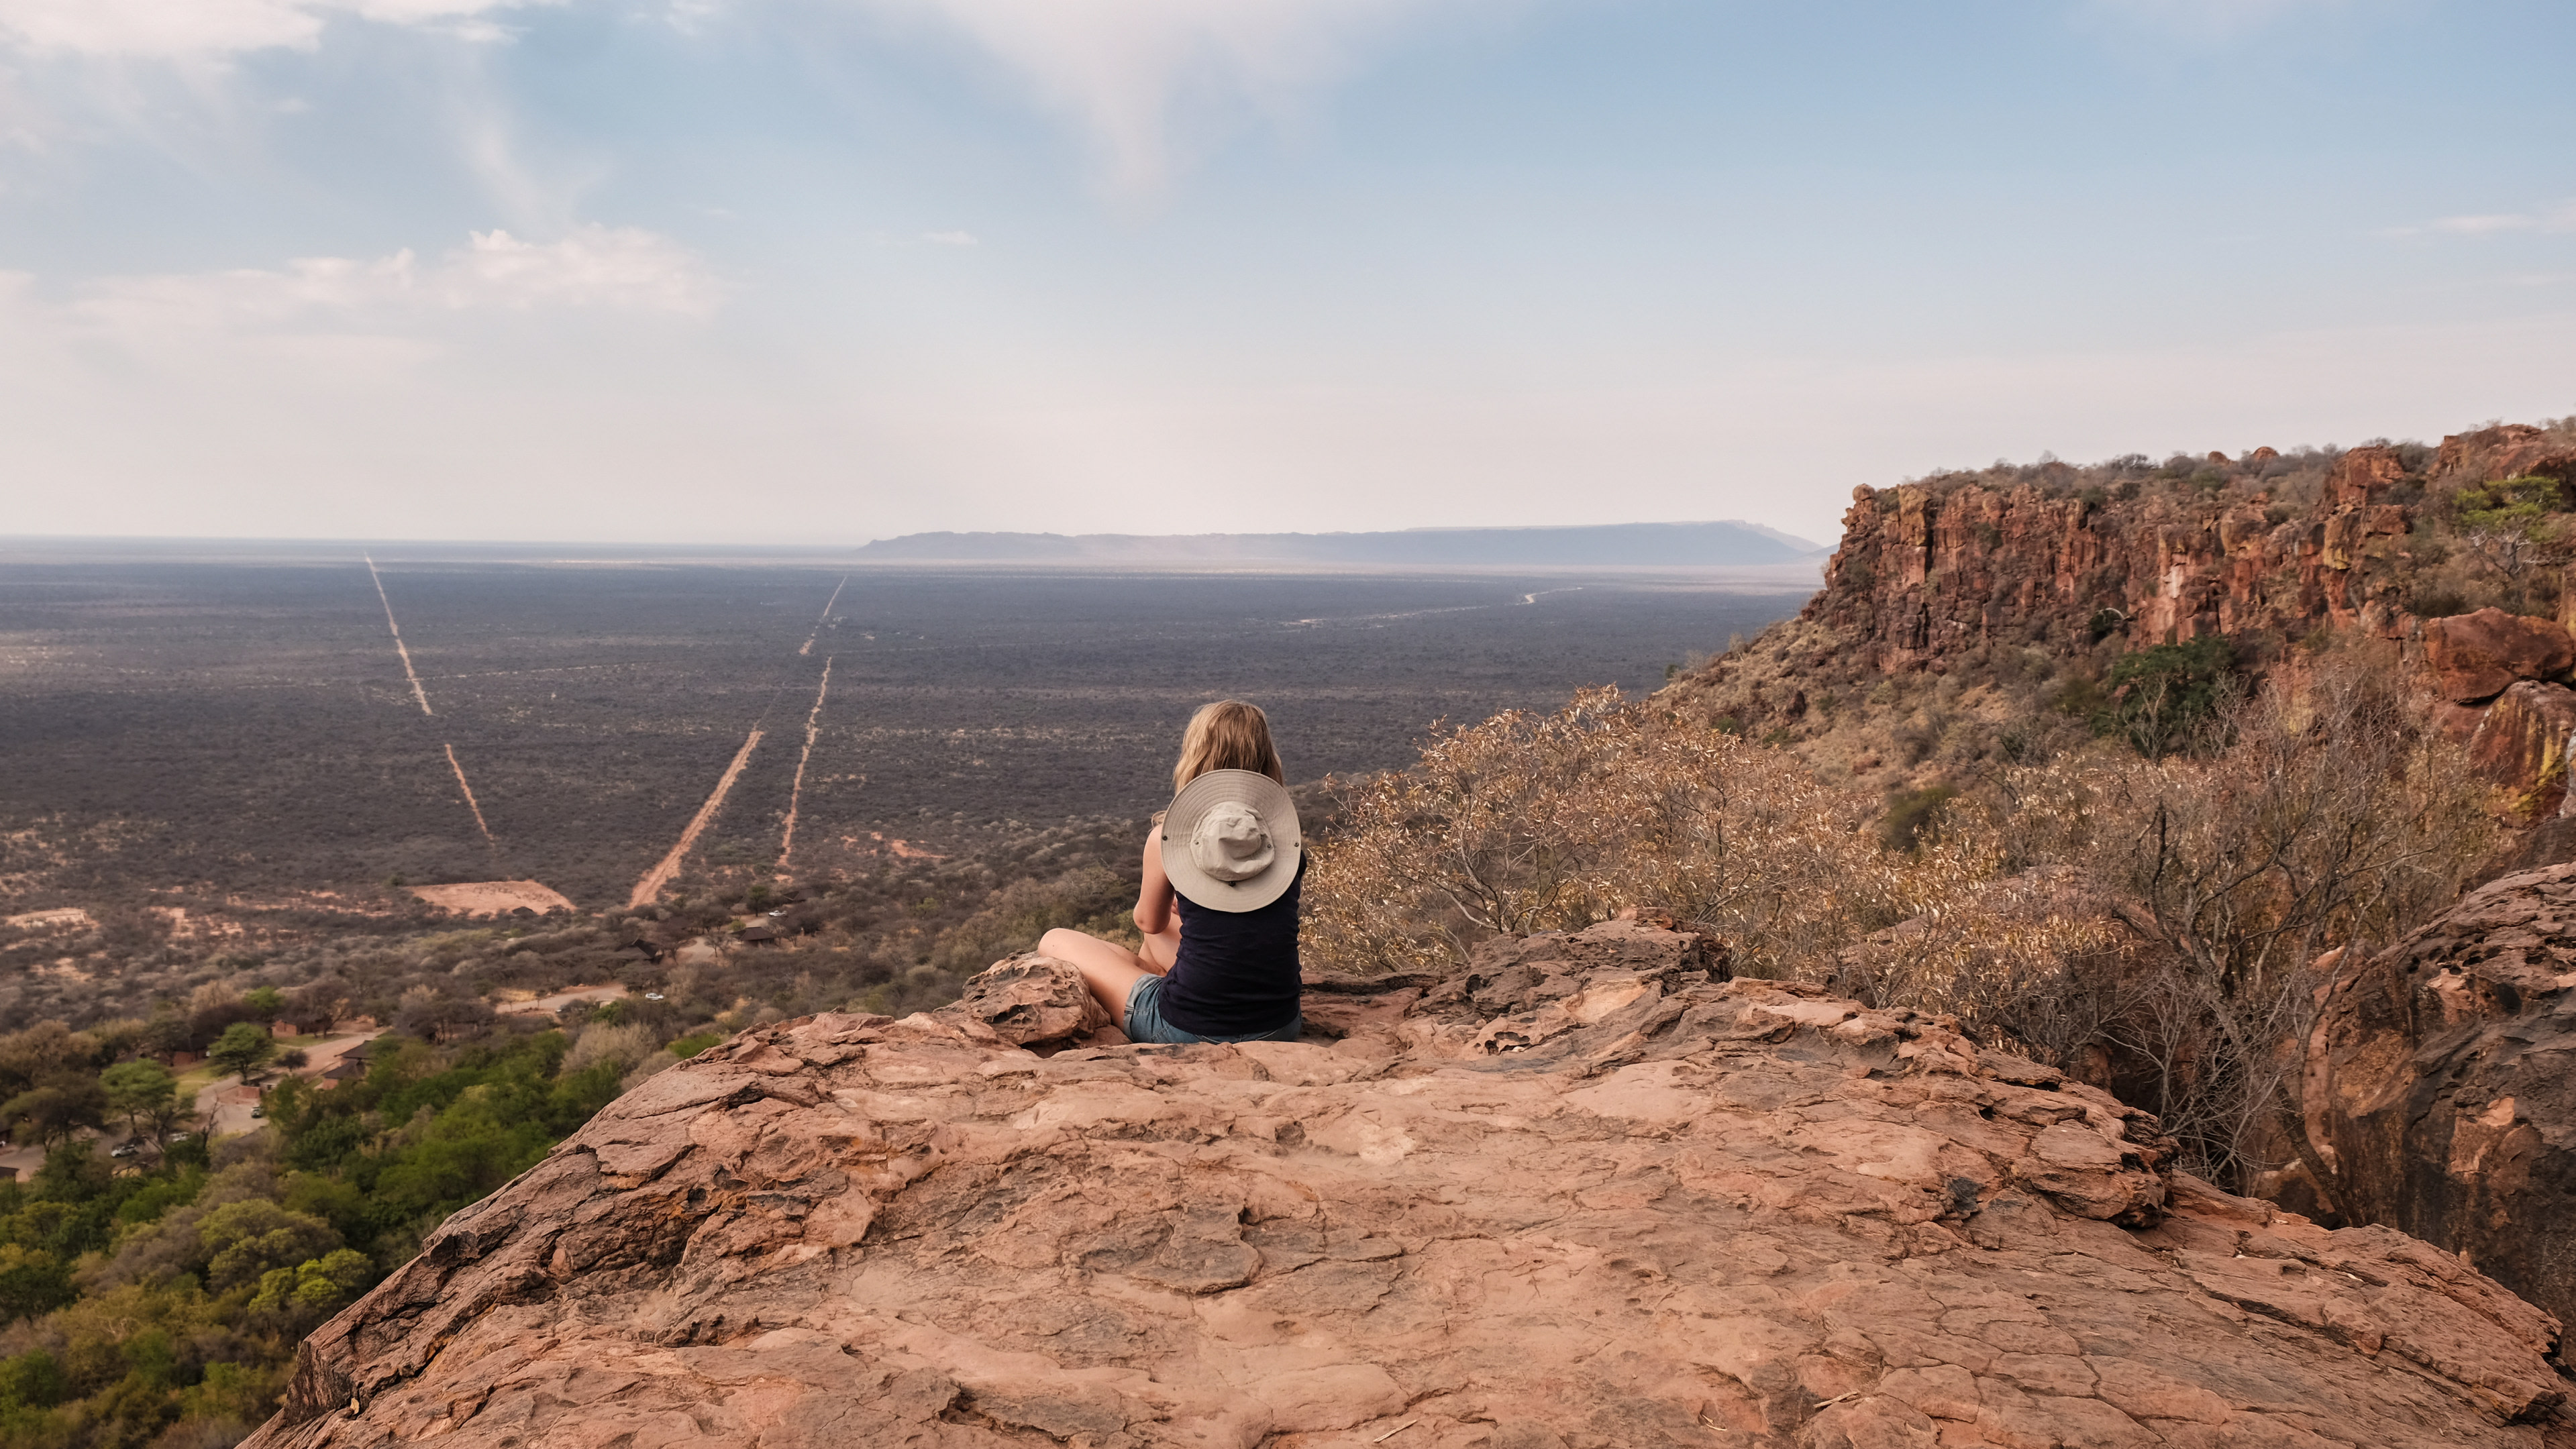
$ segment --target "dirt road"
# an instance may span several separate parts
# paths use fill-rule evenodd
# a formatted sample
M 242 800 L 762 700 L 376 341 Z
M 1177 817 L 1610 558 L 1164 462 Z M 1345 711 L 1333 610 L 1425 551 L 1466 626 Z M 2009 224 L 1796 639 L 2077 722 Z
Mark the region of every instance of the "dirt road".
M 425 716 L 436 717 L 403 639 L 386 590 L 370 555 L 361 553 L 384 608 L 390 631 L 412 692 Z M 481 834 L 497 850 L 497 845 L 451 742 L 443 745 L 449 764 Z
M 814 629 L 797 652 L 800 657 L 808 656 L 819 635 L 820 630 L 829 620 L 838 595 L 846 585 L 847 575 L 843 574 L 818 618 Z
M 362 554 L 385 611 L 391 633 L 412 691 L 425 716 L 435 716 L 403 641 L 387 593 L 370 555 Z
M 713 791 L 669 853 L 638 883 L 630 899 L 630 910 L 651 905 L 661 890 L 678 871 L 700 834 L 717 813 L 763 736 L 763 731 L 755 726 L 728 766 Z
M 447 743 L 444 747 L 448 761 L 476 823 L 487 842 L 496 843 L 480 809 L 479 804 L 465 776 L 452 744 Z
M 828 655 L 814 704 L 809 712 L 804 742 L 791 786 L 791 797 L 784 824 L 781 850 L 776 867 L 782 878 L 786 873 L 793 848 L 802 781 L 818 734 L 819 717 L 829 686 L 833 657 Z
M 199 1090 L 194 1104 L 209 1137 L 241 1134 L 257 1129 L 263 1122 L 250 1114 L 259 1102 L 260 1088 L 242 1085 L 236 1078 L 220 1078 Z M 291 1074 L 311 1078 L 332 1067 L 382 1033 L 368 1032 L 332 1037 L 302 1045 L 308 1059 L 306 1065 Z

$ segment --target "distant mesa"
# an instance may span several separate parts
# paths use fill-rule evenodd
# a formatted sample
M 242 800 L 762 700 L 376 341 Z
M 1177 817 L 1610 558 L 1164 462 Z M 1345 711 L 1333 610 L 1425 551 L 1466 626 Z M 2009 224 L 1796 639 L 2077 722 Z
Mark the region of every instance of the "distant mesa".
M 1700 568 L 1821 564 L 1827 547 L 1746 521 L 1726 521 L 1519 528 L 1431 528 L 1381 532 L 1168 535 L 931 532 L 872 542 L 856 550 L 861 562 L 971 562 L 1111 566 L 1267 565 L 1447 567 L 1627 567 Z
M 574 905 L 567 897 L 535 880 L 460 883 L 412 888 L 411 893 L 423 901 L 447 911 L 470 916 L 502 916 L 521 909 L 538 916 L 558 910 L 571 914 Z

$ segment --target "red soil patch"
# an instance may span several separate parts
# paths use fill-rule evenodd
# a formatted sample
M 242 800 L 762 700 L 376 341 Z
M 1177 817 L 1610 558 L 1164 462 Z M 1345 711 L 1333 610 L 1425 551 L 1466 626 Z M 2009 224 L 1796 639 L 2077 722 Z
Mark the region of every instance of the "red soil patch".
M 532 880 L 448 884 L 410 888 L 413 895 L 433 905 L 452 912 L 470 915 L 499 915 L 522 906 L 541 914 L 557 908 L 571 913 L 574 904 L 556 891 Z
M 96 923 L 83 907 L 65 907 L 0 918 L 0 925 L 23 929 L 92 928 Z

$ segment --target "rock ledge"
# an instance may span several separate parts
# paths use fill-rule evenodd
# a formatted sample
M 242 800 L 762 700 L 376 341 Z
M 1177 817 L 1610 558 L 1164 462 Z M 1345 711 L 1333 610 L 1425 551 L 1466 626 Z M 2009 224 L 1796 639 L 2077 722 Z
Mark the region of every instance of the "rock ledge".
M 1785 983 L 1731 981 L 1705 939 L 1623 921 L 1576 935 L 1500 943 L 1451 979 L 1317 983 L 1309 1019 L 1339 1040 L 1190 1047 L 1061 1045 L 1096 1027 L 1031 958 L 961 1008 L 902 1019 L 827 1015 L 760 1029 L 649 1080 L 497 1195 L 449 1220 L 411 1263 L 306 1343 L 282 1413 L 249 1442 L 261 1449 L 439 1442 L 460 1446 L 1226 1445 L 1605 1449 L 1630 1446 L 2568 1445 L 2554 1321 L 2436 1249 L 2384 1228 L 2329 1231 L 2170 1172 L 2154 1120 L 2034 1064 L 1979 1051 L 1942 1021 L 1863 1008 Z M 970 1006 L 1066 1034 L 1014 1045 Z

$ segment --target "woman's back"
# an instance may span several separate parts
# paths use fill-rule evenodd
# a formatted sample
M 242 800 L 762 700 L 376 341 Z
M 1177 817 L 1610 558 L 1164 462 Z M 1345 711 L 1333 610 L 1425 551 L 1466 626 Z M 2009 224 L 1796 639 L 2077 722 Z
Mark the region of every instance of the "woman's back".
M 1302 857 L 1295 877 L 1281 896 L 1257 910 L 1239 912 L 1210 909 L 1178 894 L 1175 902 L 1180 918 L 1180 947 L 1161 988 L 1160 1009 L 1169 1024 L 1202 1036 L 1241 1036 L 1276 1030 L 1297 1016 L 1300 1008 L 1301 976 L 1298 952 L 1298 919 L 1303 867 Z

